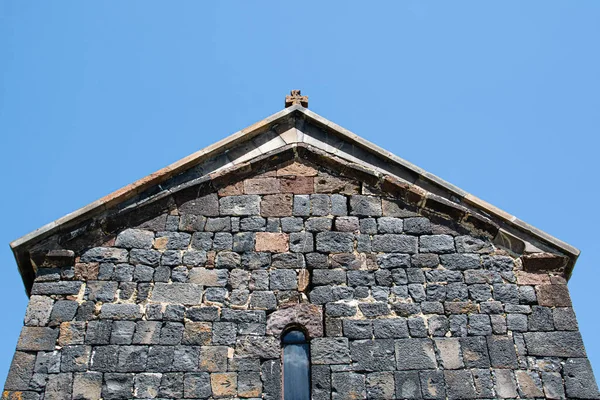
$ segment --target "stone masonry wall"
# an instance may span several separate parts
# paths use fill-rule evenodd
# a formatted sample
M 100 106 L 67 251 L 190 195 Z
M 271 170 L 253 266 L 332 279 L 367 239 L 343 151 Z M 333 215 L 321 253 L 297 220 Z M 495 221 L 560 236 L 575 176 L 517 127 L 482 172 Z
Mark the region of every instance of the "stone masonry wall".
M 295 162 L 239 182 L 214 193 L 192 199 L 171 210 L 116 233 L 102 245 L 76 254 L 65 266 L 40 266 L 2 399 L 214 399 L 282 399 L 280 335 L 287 326 L 302 326 L 310 338 L 312 399 L 373 399 L 600 398 L 577 326 L 565 280 L 552 274 L 523 272 L 521 258 L 494 246 L 488 238 L 452 222 L 432 221 L 384 194 L 355 181 L 309 165 Z

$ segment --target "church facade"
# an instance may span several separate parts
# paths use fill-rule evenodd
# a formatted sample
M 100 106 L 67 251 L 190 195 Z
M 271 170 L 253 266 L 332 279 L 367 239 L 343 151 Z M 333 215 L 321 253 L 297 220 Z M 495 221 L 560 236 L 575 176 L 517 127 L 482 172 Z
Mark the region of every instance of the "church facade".
M 580 251 L 373 145 L 307 109 L 308 99 L 295 90 L 286 100 L 286 109 L 170 166 L 11 243 L 30 300 L 2 399 L 43 400 L 74 399 L 400 399 L 488 399 L 497 398 L 600 399 L 566 285 Z

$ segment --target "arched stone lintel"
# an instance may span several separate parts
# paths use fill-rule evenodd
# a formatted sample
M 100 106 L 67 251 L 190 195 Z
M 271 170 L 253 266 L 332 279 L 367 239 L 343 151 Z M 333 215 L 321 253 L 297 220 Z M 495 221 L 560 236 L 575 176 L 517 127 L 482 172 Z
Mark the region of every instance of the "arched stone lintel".
M 307 334 L 309 339 L 323 336 L 323 315 L 322 306 L 311 304 L 300 304 L 278 310 L 269 315 L 267 319 L 267 334 L 279 337 L 286 328 L 290 326 L 298 326 L 304 328 Z

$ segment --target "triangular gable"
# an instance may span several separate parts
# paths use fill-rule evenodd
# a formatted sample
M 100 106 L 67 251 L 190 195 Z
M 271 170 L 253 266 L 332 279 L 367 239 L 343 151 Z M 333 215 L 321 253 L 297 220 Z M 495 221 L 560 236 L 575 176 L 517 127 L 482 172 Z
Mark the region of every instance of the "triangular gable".
M 297 159 L 328 167 L 342 174 L 351 175 L 371 184 L 375 188 L 392 194 L 421 212 L 438 214 L 472 226 L 500 245 L 518 254 L 550 253 L 566 259 L 565 276 L 569 277 L 579 253 L 577 249 L 527 224 L 495 207 L 390 153 L 299 105 L 293 105 L 210 146 L 47 225 L 11 243 L 26 288 L 30 287 L 34 276 L 35 253 L 41 249 L 54 250 L 62 248 L 53 238 L 60 234 L 74 239 L 91 236 L 99 218 L 105 224 L 121 224 L 128 220 L 123 215 L 133 215 L 132 210 L 167 207 L 172 200 L 187 195 L 195 196 L 202 190 L 216 190 L 234 180 L 270 166 Z M 111 226 L 103 226 L 103 230 L 111 230 Z

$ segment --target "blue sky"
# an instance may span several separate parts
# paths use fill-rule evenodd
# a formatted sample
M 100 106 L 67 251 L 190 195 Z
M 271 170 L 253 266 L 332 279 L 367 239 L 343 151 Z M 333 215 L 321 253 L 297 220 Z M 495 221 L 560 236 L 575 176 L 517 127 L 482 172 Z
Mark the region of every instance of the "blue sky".
M 27 301 L 8 242 L 282 109 L 285 94 L 297 87 L 310 97 L 311 110 L 582 250 L 569 286 L 586 347 L 596 373 L 600 377 L 600 352 L 597 286 L 600 276 L 597 264 L 599 213 L 594 209 L 598 195 L 600 112 L 600 1 L 515 1 L 495 2 L 389 1 L 217 2 L 181 1 L 174 3 L 147 1 L 105 2 L 3 0 L 0 4 L 0 169 L 5 186 L 0 201 L 4 216 L 0 229 L 0 304 L 4 305 L 3 325 L 0 331 L 0 383 L 4 381 L 22 324 Z

